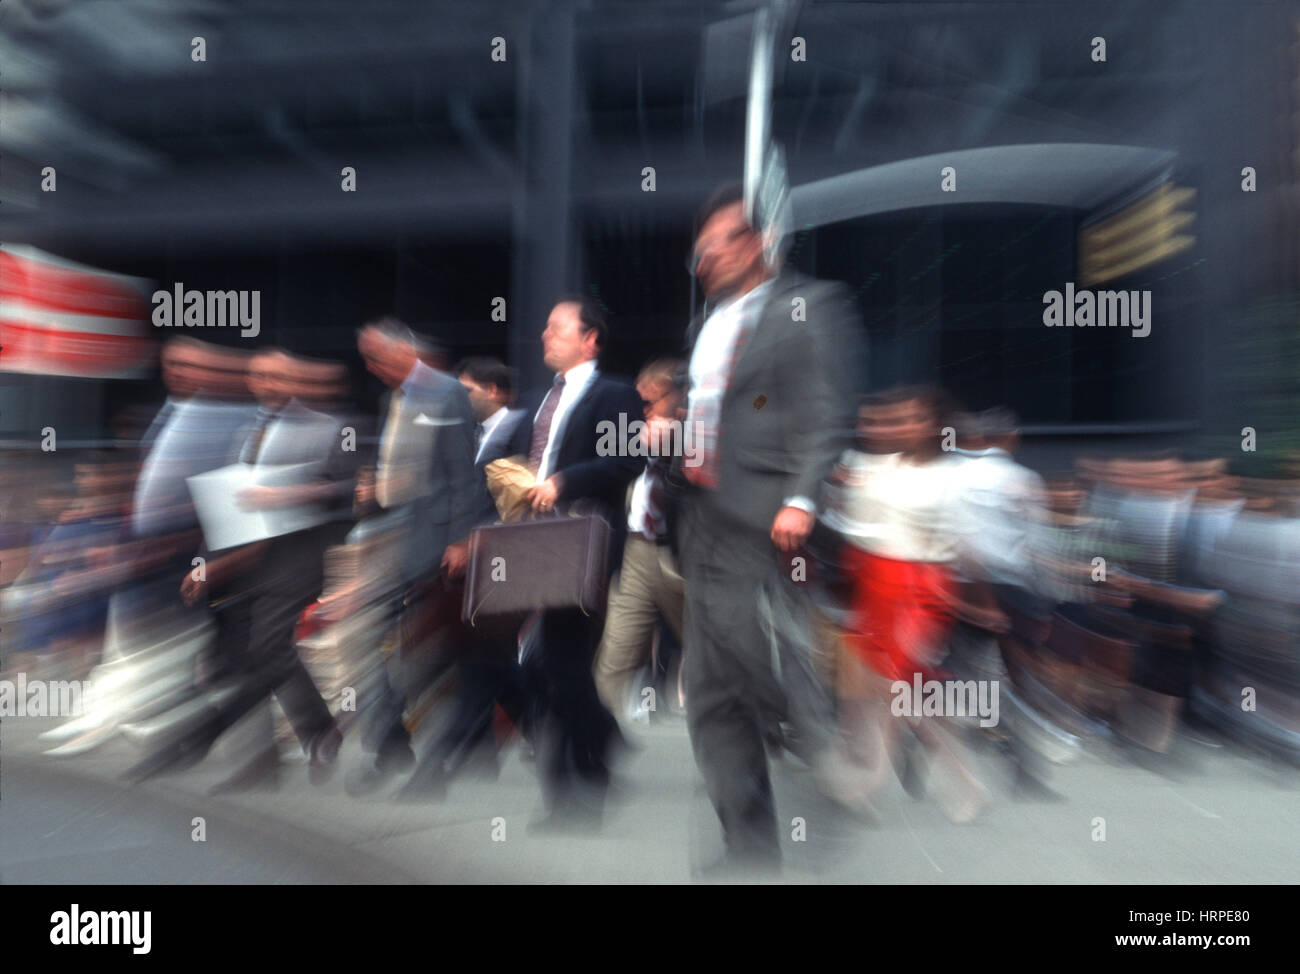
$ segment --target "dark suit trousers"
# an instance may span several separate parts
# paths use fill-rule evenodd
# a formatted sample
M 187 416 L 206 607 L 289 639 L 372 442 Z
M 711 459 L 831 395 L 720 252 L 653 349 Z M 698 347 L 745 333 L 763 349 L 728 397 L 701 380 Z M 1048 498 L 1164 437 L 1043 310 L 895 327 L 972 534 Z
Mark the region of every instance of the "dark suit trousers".
M 811 761 L 829 744 L 833 718 L 831 697 L 812 667 L 810 619 L 806 594 L 793 583 L 768 535 L 726 524 L 690 496 L 683 507 L 680 539 L 686 598 L 683 672 L 689 730 L 696 760 L 723 828 L 729 857 L 774 860 L 780 857 L 779 834 L 765 747 L 765 729 L 774 716 L 786 719 L 797 729 L 802 757 Z
M 274 692 L 305 748 L 309 748 L 316 737 L 334 724 L 329 710 L 298 654 L 294 637 L 297 621 L 303 609 L 319 596 L 323 582 L 322 556 L 328 527 L 301 532 L 271 541 L 265 557 L 257 570 L 257 580 L 253 592 L 241 605 L 230 610 L 241 618 L 234 620 L 247 626 L 247 638 L 234 664 L 242 691 L 222 714 L 222 722 L 228 725 Z
M 446 762 L 446 771 L 452 772 L 479 748 L 495 749 L 493 734 L 493 716 L 498 702 L 517 728 L 525 730 L 527 700 L 524 685 L 524 678 L 517 661 L 517 625 L 511 628 L 485 626 L 464 628 L 451 715 L 432 748 L 428 760 L 440 768 Z
M 582 805 L 586 811 L 600 812 L 609 778 L 608 753 L 617 729 L 616 721 L 600 703 L 591 668 L 600 630 L 600 620 L 577 609 L 546 611 L 541 620 L 542 629 L 536 649 L 523 662 L 525 681 L 532 698 L 543 795 L 552 811 L 565 812 Z

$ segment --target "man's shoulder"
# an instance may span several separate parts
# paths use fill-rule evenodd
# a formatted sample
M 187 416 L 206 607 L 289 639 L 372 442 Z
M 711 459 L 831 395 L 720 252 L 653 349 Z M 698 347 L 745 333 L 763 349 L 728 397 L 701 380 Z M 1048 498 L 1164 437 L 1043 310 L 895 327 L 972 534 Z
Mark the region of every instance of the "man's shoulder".
M 772 281 L 764 302 L 766 306 L 778 302 L 788 307 L 791 297 L 802 297 L 810 304 L 821 301 L 842 300 L 849 298 L 849 290 L 844 283 L 836 280 L 815 278 L 795 270 L 784 270 Z
M 296 399 L 290 401 L 281 412 L 280 418 L 296 423 L 316 425 L 336 425 L 342 421 L 327 413 L 314 409 Z
M 426 386 L 430 391 L 438 395 L 449 396 L 467 395 L 464 387 L 457 378 L 449 374 L 429 367 Z
M 634 387 L 631 382 L 622 377 L 610 375 L 597 370 L 593 375 L 593 388 L 597 388 L 604 392 L 609 392 L 617 394 L 625 394 L 630 391 L 634 391 Z
M 525 407 L 509 408 L 502 417 L 493 433 L 493 437 L 508 439 L 516 430 L 528 415 L 528 411 Z
M 596 368 L 583 383 L 580 391 L 579 400 L 588 402 L 601 400 L 611 395 L 616 395 L 632 388 L 631 384 L 621 378 L 607 374 Z M 543 390 L 529 399 L 535 407 L 539 407 L 546 397 L 547 390 Z
M 640 397 L 632 383 L 622 378 L 606 375 L 598 371 L 593 377 L 590 391 L 594 402 L 617 405 L 624 405 L 635 400 L 639 407 Z M 641 417 L 638 411 L 637 419 Z
M 417 361 L 410 375 L 403 386 L 408 396 L 426 396 L 452 393 L 456 389 L 464 390 L 459 380 L 449 374 L 434 368 L 421 361 Z

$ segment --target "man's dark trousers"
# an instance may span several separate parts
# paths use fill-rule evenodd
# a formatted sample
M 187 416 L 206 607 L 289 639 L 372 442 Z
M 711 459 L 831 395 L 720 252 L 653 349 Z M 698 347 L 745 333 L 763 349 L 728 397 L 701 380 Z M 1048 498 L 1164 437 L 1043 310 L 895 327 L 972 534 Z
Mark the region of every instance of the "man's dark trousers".
M 617 724 L 599 700 L 591 670 L 600 633 L 600 619 L 576 609 L 549 610 L 542 615 L 540 638 L 523 665 L 525 681 L 531 694 L 538 724 L 538 762 L 544 797 L 552 813 L 600 815 L 609 778 L 609 751 L 617 733 Z

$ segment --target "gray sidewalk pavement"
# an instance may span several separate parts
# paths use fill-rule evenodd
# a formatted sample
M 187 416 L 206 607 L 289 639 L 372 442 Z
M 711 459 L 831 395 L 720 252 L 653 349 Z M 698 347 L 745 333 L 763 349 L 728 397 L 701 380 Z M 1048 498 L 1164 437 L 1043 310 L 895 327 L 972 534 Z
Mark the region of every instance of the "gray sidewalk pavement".
M 458 779 L 442 802 L 404 803 L 387 794 L 360 800 L 344 794 L 342 773 L 320 788 L 310 786 L 304 765 L 289 766 L 280 789 L 209 798 L 206 790 L 233 769 L 235 756 L 221 745 L 198 767 L 132 787 L 119 776 L 140 753 L 121 738 L 76 759 L 46 757 L 36 736 L 56 720 L 10 717 L 0 727 L 0 881 L 7 883 L 684 883 L 722 854 L 718 827 L 696 771 L 683 721 L 671 718 L 632 731 L 638 748 L 621 767 L 604 826 L 597 835 L 530 835 L 526 825 L 542 813 L 534 768 L 510 749 L 498 780 Z M 991 751 L 976 755 L 977 769 L 992 793 L 992 804 L 971 825 L 951 825 L 932 800 L 914 801 L 893 780 L 881 803 L 882 821 L 874 828 L 841 814 L 815 791 L 809 771 L 792 758 L 774 763 L 774 779 L 785 836 L 785 883 L 1294 883 L 1300 880 L 1300 822 L 1296 771 L 1229 747 L 1209 748 L 1183 741 L 1187 768 L 1171 779 L 1094 752 L 1053 772 L 1060 802 L 1025 802 L 1012 797 L 1007 764 Z M 361 757 L 350 739 L 341 755 L 346 769 Z M 194 841 L 195 818 L 204 819 L 205 841 Z M 1097 841 L 1099 819 L 1104 820 L 1105 840 Z

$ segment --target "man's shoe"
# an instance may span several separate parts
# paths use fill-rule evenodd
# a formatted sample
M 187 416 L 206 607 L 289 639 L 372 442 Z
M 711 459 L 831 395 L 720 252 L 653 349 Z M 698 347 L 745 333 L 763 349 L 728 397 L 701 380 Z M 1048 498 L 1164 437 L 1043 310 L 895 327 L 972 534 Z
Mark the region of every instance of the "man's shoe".
M 410 770 L 415 764 L 415 756 L 408 742 L 398 747 L 393 747 L 372 756 L 367 756 L 361 767 L 353 770 L 345 778 L 345 790 L 351 797 L 361 797 L 373 794 L 387 786 L 395 776 Z
M 308 778 L 313 787 L 323 784 L 332 778 L 338 767 L 338 756 L 343 740 L 341 731 L 336 727 L 330 727 L 313 741 L 309 757 Z
M 447 778 L 434 775 L 429 776 L 410 780 L 398 790 L 395 798 L 398 802 L 409 803 L 427 803 L 440 802 L 446 799 L 448 791 Z
M 396 794 L 397 801 L 416 802 L 440 801 L 446 798 L 450 776 L 442 761 L 426 761 L 417 766 L 407 782 Z
M 899 759 L 901 766 L 898 770 L 900 781 L 906 793 L 915 800 L 922 800 L 925 795 L 925 759 L 923 750 L 919 743 L 914 740 L 904 746 Z
M 179 739 L 158 748 L 127 769 L 123 777 L 130 781 L 141 782 L 160 774 L 184 770 L 202 761 L 208 753 L 218 734 L 214 727 L 204 727 L 190 733 Z

